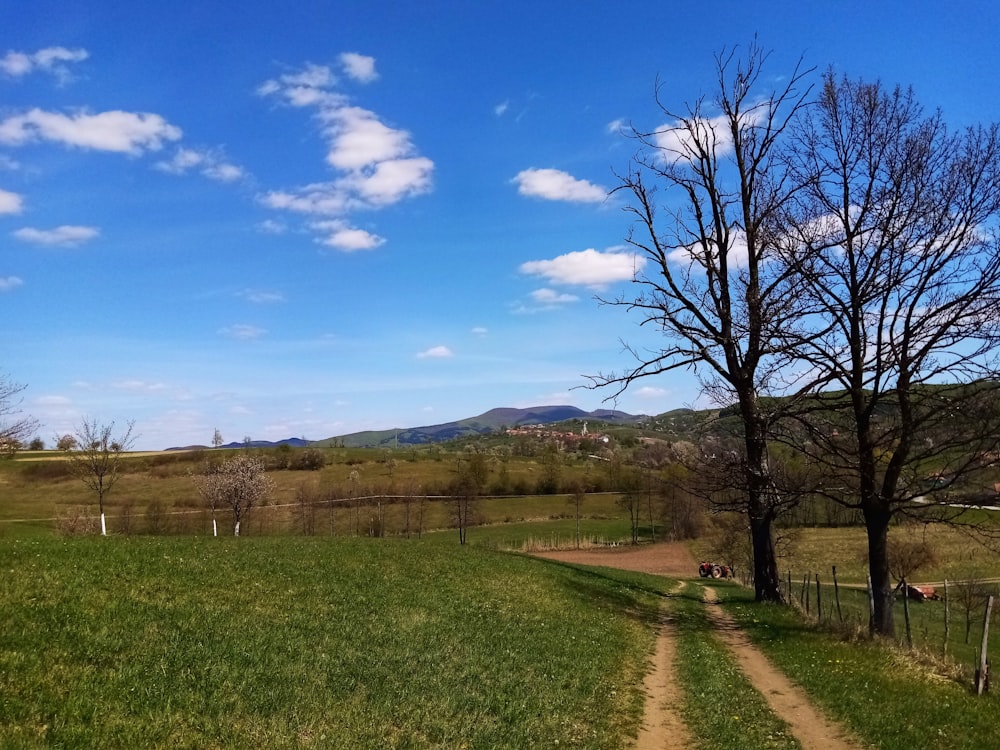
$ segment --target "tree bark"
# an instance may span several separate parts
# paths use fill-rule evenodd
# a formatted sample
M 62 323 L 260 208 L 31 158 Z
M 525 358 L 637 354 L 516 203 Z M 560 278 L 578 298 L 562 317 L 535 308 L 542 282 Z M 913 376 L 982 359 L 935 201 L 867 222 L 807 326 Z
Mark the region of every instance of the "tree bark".
M 871 633 L 887 637 L 895 637 L 893 602 L 894 597 L 888 558 L 887 537 L 891 513 L 887 507 L 874 507 L 868 506 L 863 510 L 868 540 L 868 554 L 873 600 L 873 613 L 869 626 Z

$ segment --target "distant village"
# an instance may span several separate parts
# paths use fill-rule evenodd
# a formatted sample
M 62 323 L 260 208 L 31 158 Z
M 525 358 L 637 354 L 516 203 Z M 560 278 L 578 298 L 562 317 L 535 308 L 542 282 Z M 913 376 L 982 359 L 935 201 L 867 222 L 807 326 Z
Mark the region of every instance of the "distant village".
M 580 443 L 586 440 L 606 444 L 610 442 L 610 437 L 602 433 L 589 433 L 588 424 L 584 421 L 580 432 L 553 430 L 551 426 L 542 424 L 526 425 L 506 429 L 506 435 L 514 437 L 531 437 L 555 442 L 561 449 L 577 449 Z

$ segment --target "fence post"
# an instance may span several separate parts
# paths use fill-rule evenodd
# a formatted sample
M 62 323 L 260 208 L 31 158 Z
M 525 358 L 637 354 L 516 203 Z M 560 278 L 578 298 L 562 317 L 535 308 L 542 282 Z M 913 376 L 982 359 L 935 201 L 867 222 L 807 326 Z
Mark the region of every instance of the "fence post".
M 909 604 L 908 585 L 905 578 L 903 578 L 900 583 L 903 593 L 903 602 L 906 636 L 908 648 L 912 650 L 913 644 L 909 611 Z
M 874 595 L 871 577 L 869 573 L 866 577 L 868 598 L 869 602 L 869 632 L 871 633 L 874 629 L 875 610 L 874 601 Z
M 839 594 L 839 588 L 836 571 L 836 567 L 835 564 L 832 568 L 832 574 L 833 578 L 837 611 L 839 621 L 843 624 L 843 618 Z
M 981 695 L 986 691 L 989 681 L 989 676 L 988 672 L 989 666 L 987 649 L 990 618 L 994 601 L 994 597 L 990 595 L 987 600 L 986 611 L 985 610 L 982 640 L 980 652 L 980 663 L 979 668 L 976 672 L 976 685 L 977 695 Z
M 821 586 L 820 579 L 818 573 L 816 573 L 815 578 L 817 597 L 817 621 L 821 622 L 822 620 Z
M 944 627 L 944 632 L 943 655 L 947 656 L 950 637 L 950 612 L 949 597 L 948 582 L 946 578 L 944 581 L 944 614 L 945 618 Z

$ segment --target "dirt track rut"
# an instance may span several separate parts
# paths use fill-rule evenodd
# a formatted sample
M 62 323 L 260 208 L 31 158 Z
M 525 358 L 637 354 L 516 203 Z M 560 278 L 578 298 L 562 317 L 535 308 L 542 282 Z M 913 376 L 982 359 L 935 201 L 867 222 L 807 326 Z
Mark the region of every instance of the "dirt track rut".
M 734 621 L 717 603 L 715 590 L 705 586 L 705 605 L 716 630 L 753 686 L 763 695 L 773 712 L 787 723 L 804 750 L 856 750 L 862 746 L 840 725 L 826 717 L 809 699 L 805 692 L 771 664 Z M 643 723 L 635 750 L 672 750 L 688 747 L 690 734 L 677 708 L 681 701 L 680 691 L 674 680 L 674 635 L 668 619 L 662 616 L 650 670 L 644 682 L 644 689 L 647 696 Z M 637 548 L 542 553 L 537 556 L 574 563 L 618 568 L 684 579 L 691 578 L 697 569 L 697 563 L 683 544 L 664 543 Z

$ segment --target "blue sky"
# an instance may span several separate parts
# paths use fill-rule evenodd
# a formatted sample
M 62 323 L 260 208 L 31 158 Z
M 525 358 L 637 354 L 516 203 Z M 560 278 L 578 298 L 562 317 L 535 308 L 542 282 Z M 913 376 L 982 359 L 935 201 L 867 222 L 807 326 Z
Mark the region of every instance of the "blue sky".
M 624 313 L 594 301 L 627 288 L 634 263 L 623 242 L 629 226 L 619 198 L 605 196 L 633 151 L 619 124 L 665 125 L 651 95 L 658 76 L 664 98 L 677 108 L 711 90 L 713 57 L 724 45 L 746 45 L 755 32 L 772 54 L 766 73 L 780 80 L 802 56 L 806 65 L 913 86 L 922 102 L 956 125 L 997 120 L 1000 9 L 988 2 L 673 3 L 507 2 L 151 2 L 147 1 L 0 2 L 0 372 L 25 385 L 23 409 L 41 421 L 40 436 L 49 441 L 87 416 L 103 422 L 135 420 L 142 449 L 209 442 L 216 427 L 226 440 L 328 437 L 357 431 L 441 423 L 498 407 L 570 403 L 585 409 L 609 407 L 582 377 L 627 365 L 619 342 L 654 344 Z M 696 403 L 699 394 L 690 375 L 678 373 L 634 385 L 616 404 L 625 412 L 654 414 Z

